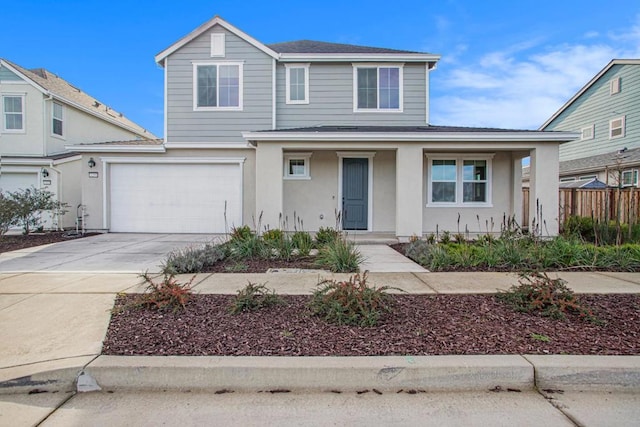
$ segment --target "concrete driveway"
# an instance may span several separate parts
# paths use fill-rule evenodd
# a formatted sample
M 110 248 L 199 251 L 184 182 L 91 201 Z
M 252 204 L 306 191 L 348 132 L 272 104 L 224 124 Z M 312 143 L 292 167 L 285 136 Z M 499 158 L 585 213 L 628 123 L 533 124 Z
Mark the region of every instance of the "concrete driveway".
M 139 273 L 147 270 L 151 272 L 159 272 L 161 263 L 167 254 L 175 249 L 220 239 L 221 235 L 201 234 L 154 234 L 110 233 L 0 254 L 0 273 L 17 272 L 117 272 Z

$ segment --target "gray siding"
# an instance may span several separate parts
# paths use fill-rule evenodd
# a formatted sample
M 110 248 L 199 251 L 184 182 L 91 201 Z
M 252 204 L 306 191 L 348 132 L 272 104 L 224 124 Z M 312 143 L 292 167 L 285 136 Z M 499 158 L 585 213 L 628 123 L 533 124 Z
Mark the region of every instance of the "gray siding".
M 1 69 L 0 67 L 0 81 L 17 81 L 21 80 L 21 78 L 6 68 L 2 67 Z
M 284 64 L 277 64 L 277 128 L 283 128 L 302 127 L 320 125 L 374 125 L 378 124 L 397 125 L 424 125 L 426 121 L 426 70 L 425 64 L 405 64 L 403 68 L 404 72 L 404 95 L 403 112 L 388 112 L 362 113 L 353 111 L 353 65 L 349 63 L 311 63 L 309 70 L 309 104 L 290 105 L 286 104 L 286 72 Z
M 560 145 L 560 161 L 569 160 L 613 152 L 625 147 L 630 149 L 640 147 L 640 65 L 614 65 L 579 98 L 551 123 L 547 126 L 546 130 L 579 131 L 586 126 L 595 125 L 594 139 L 588 140 L 577 140 Z M 624 137 L 609 140 L 609 120 L 625 115 L 626 124 Z M 621 92 L 610 96 L 609 82 L 616 77 L 621 77 Z
M 243 142 L 241 131 L 272 129 L 272 58 L 240 38 L 218 26 L 216 26 L 172 54 L 168 57 L 167 80 L 167 136 L 169 142 Z M 197 60 L 243 61 L 243 111 L 193 111 L 193 69 L 192 62 Z M 210 32 L 225 32 L 226 54 L 225 58 L 210 58 Z

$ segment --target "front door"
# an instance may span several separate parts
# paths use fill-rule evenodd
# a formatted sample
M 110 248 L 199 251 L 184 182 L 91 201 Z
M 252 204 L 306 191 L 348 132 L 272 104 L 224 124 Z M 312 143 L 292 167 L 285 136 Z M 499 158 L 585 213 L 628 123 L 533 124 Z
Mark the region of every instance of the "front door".
M 368 158 L 344 158 L 343 163 L 342 186 L 342 207 L 343 229 L 348 230 L 368 230 Z

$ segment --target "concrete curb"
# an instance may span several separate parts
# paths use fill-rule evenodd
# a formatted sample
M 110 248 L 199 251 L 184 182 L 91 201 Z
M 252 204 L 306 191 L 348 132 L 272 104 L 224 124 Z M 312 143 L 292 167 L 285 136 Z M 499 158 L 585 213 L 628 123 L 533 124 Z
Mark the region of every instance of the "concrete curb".
M 56 392 L 105 390 L 103 391 L 166 391 L 251 392 L 347 392 L 351 391 L 410 392 L 442 392 L 504 390 L 570 390 L 610 392 L 640 392 L 640 356 L 570 356 L 508 355 L 482 356 L 399 356 L 377 357 L 208 357 L 186 356 L 150 357 L 140 356 L 100 356 L 85 367 L 68 367 L 46 371 L 0 383 L 0 394 L 20 394 L 38 391 Z M 94 385 L 84 389 L 76 384 L 81 373 L 84 382 Z

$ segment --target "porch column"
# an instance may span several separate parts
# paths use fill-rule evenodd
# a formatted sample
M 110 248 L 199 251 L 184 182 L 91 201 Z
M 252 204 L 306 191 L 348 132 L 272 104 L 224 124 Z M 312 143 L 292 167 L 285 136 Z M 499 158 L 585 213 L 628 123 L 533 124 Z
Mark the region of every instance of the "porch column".
M 280 145 L 271 143 L 263 144 L 259 143 L 256 149 L 256 209 L 255 216 L 256 226 L 260 218 L 263 230 L 256 231 L 263 231 L 265 226 L 274 229 L 280 227 L 279 219 L 283 209 L 283 160 L 282 149 Z
M 413 235 L 422 236 L 423 218 L 423 191 L 424 185 L 423 168 L 424 156 L 421 146 L 403 145 L 398 147 L 396 155 L 396 235 L 402 241 L 407 241 Z
M 522 157 L 518 154 L 512 152 L 512 196 L 511 198 L 512 204 L 510 213 L 515 219 L 518 224 L 522 226 L 523 216 L 523 202 L 522 179 Z
M 542 144 L 530 151 L 530 183 L 529 206 L 529 229 L 533 231 L 534 219 L 539 232 L 544 236 L 554 236 L 558 234 L 559 230 L 558 216 L 559 212 L 559 148 L 558 144 Z

